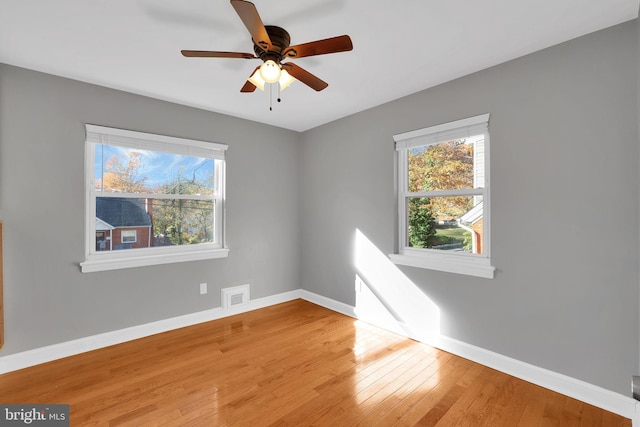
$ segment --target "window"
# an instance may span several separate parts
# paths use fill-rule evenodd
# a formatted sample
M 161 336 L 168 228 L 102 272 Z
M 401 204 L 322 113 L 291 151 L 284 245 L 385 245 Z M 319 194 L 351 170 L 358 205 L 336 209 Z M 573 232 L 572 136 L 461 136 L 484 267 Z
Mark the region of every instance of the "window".
M 136 243 L 137 239 L 137 231 L 135 230 L 122 230 L 121 233 L 121 241 L 123 244 L 128 243 Z
M 399 252 L 390 256 L 394 263 L 489 278 L 493 278 L 495 268 L 490 263 L 489 172 L 489 135 L 488 130 L 489 114 L 478 116 L 394 136 L 398 162 L 398 176 Z
M 85 185 L 86 189 L 85 225 L 86 233 L 86 260 L 80 264 L 83 272 L 88 272 L 187 261 L 227 257 L 224 239 L 225 145 L 150 134 L 90 125 L 86 125 Z

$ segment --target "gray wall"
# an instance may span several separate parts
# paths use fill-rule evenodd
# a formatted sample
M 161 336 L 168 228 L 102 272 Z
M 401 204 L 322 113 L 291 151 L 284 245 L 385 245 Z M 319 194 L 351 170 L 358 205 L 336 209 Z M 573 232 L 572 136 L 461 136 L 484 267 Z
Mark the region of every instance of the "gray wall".
M 4 286 L 6 343 L 0 354 L 4 355 L 220 306 L 220 288 L 247 283 L 251 284 L 252 298 L 259 298 L 299 288 L 300 259 L 299 255 L 298 182 L 299 134 L 294 132 L 0 64 L 0 218 L 4 221 L 5 275 Z M 77 264 L 84 258 L 84 123 L 229 144 L 227 159 L 227 242 L 231 251 L 229 258 L 82 274 Z M 201 297 L 198 285 L 203 282 L 209 283 L 209 293 Z
M 638 147 L 638 49 L 637 22 L 632 21 L 517 59 L 306 132 L 302 139 L 302 281 L 304 289 L 350 304 L 355 304 L 354 230 L 359 229 L 384 255 L 395 251 L 397 238 L 394 187 L 394 134 L 491 112 L 492 250 L 497 277 L 491 280 L 401 266 L 400 270 L 440 309 L 441 331 L 444 335 L 628 395 L 632 375 L 638 371 L 639 152 Z M 402 317 L 403 306 L 392 307 Z

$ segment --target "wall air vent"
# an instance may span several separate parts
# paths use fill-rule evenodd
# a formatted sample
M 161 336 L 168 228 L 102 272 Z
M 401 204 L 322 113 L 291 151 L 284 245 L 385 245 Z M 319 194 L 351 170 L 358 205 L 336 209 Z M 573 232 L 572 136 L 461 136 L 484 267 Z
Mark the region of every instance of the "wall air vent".
M 250 284 L 246 284 L 228 288 L 223 288 L 221 291 L 221 304 L 223 309 L 227 309 L 247 304 L 250 299 Z

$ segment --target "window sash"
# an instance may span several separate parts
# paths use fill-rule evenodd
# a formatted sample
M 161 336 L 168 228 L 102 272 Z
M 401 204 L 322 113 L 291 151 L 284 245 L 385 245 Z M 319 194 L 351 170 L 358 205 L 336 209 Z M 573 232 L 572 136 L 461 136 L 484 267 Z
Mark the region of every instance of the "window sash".
M 426 248 L 414 248 L 409 246 L 408 227 L 408 203 L 410 199 L 428 197 L 428 198 L 443 197 L 468 196 L 482 196 L 484 201 L 488 201 L 488 187 L 483 188 L 430 191 L 411 192 L 407 191 L 398 191 L 399 201 L 398 205 L 400 222 L 399 237 L 401 244 L 399 249 L 401 253 L 406 250 L 417 251 L 415 250 L 433 252 L 438 250 Z M 490 222 L 488 208 L 488 203 L 483 203 L 483 216 L 486 220 L 484 225 L 485 229 L 482 238 L 482 244 L 486 251 L 482 254 L 466 254 L 471 256 L 486 257 L 490 257 L 489 232 Z M 405 158 L 404 162 L 400 159 L 401 165 L 405 165 L 404 170 L 399 166 L 399 180 L 404 179 L 404 183 L 400 182 L 403 188 L 407 188 L 408 180 L 408 171 L 406 165 L 407 150 L 400 152 L 400 156 Z M 484 138 L 488 138 L 487 134 Z
M 486 137 L 488 130 L 489 113 L 473 117 L 418 130 L 395 135 L 394 136 L 397 151 L 402 151 L 418 147 L 436 144 L 452 140 L 465 138 L 484 133 Z
M 106 198 L 110 198 L 155 199 L 182 200 L 218 200 L 222 197 L 218 195 L 204 195 L 182 194 L 152 193 L 135 193 L 121 192 L 123 193 L 108 192 L 94 191 L 95 197 Z
M 485 188 L 475 188 L 473 189 L 454 189 L 448 190 L 426 191 L 412 192 L 406 191 L 402 193 L 404 197 L 408 198 L 419 197 L 444 197 L 467 196 L 476 196 L 485 195 Z
M 169 153 L 224 160 L 226 151 L 228 146 L 223 144 L 159 135 L 86 124 L 86 139 L 88 143 L 113 145 L 122 147 L 145 150 L 156 151 L 161 151 Z
M 401 211 L 404 212 L 404 235 L 402 236 L 403 240 L 401 240 L 402 244 L 400 250 L 401 252 L 406 250 L 415 251 L 435 251 L 442 252 L 442 250 L 434 248 L 420 248 L 411 246 L 409 232 L 410 211 L 410 207 L 409 207 L 411 199 L 431 198 L 431 199 L 447 197 L 457 197 L 461 195 L 436 196 L 432 195 L 428 196 L 408 196 L 404 198 L 404 210 Z M 485 228 L 483 220 L 483 226 L 482 241 L 481 245 L 482 249 L 482 253 L 459 252 L 454 255 L 459 255 L 464 254 L 472 256 L 487 256 L 485 244 L 487 236 L 484 232 Z M 482 215 L 483 219 L 487 217 L 486 206 L 483 202 L 482 207 Z M 462 197 L 468 197 L 481 196 L 485 201 L 483 194 L 466 194 Z

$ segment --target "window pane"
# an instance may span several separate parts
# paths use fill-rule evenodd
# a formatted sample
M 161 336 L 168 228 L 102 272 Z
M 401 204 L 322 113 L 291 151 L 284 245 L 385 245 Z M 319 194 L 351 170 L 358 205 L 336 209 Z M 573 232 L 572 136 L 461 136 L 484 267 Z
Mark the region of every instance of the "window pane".
M 96 197 L 96 251 L 131 249 L 161 246 L 184 245 L 214 242 L 213 233 L 214 222 L 213 218 L 214 208 L 214 200 L 190 200 L 138 198 L 102 197 Z
M 215 186 L 215 163 L 213 159 L 154 151 L 134 149 L 103 144 L 97 144 L 95 160 L 95 186 L 98 191 L 113 192 L 176 194 L 194 194 L 213 195 Z
M 164 199 L 153 199 L 151 204 L 152 208 L 152 219 L 154 231 L 154 246 L 188 245 L 193 244 L 214 242 L 213 234 L 214 226 L 214 200 L 186 200 Z
M 412 192 L 478 188 L 484 187 L 484 134 L 462 139 L 408 149 L 408 191 Z
M 426 248 L 453 251 L 460 251 L 478 254 L 483 254 L 483 205 L 481 196 L 461 196 L 453 197 L 409 198 L 407 204 L 408 246 L 418 248 Z
M 122 243 L 135 243 L 137 240 L 137 230 L 133 229 L 135 230 L 122 230 L 121 233 L 121 239 Z

